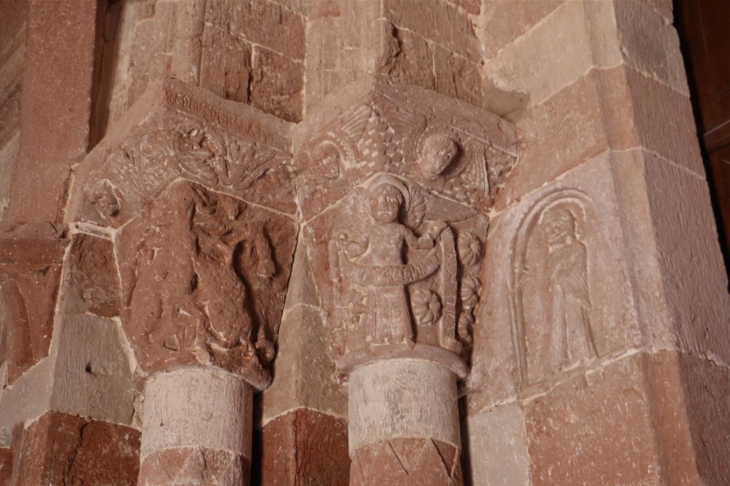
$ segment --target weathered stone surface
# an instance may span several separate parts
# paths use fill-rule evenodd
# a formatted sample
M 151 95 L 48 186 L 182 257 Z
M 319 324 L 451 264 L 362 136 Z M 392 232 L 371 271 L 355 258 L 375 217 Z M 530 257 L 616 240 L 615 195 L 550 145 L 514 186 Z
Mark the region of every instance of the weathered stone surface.
M 227 450 L 204 447 L 178 447 L 155 452 L 145 457 L 142 461 L 139 473 L 139 486 L 163 486 L 194 485 L 203 484 L 207 486 L 229 486 L 248 485 L 249 481 L 251 464 L 250 459 L 239 454 Z
M 7 360 L 7 379 L 10 384 L 26 370 L 48 355 L 61 272 L 61 261 L 65 247 L 68 243 L 65 228 L 46 224 L 15 225 L 5 222 L 0 230 L 0 298 L 3 302 L 0 308 L 0 363 Z
M 357 368 L 351 375 L 349 385 L 349 447 L 351 458 L 355 450 L 365 445 L 398 439 L 419 438 L 438 440 L 459 449 L 461 445 L 457 402 L 456 375 L 442 365 L 424 360 L 396 360 L 381 361 Z
M 85 419 L 57 412 L 48 412 L 26 427 L 22 434 L 19 458 L 16 462 L 17 471 L 13 473 L 13 484 L 90 484 L 133 485 L 137 484 L 140 436 L 138 431 L 129 427 L 102 422 L 89 421 Z
M 307 305 L 297 305 L 284 312 L 277 342 L 277 354 L 272 373 L 274 377 L 271 386 L 263 393 L 263 420 L 267 421 L 285 412 L 301 407 L 316 410 L 343 417 L 347 417 L 347 389 L 335 381 L 335 365 L 328 353 L 323 320 L 321 310 Z
M 452 445 L 437 440 L 429 439 L 406 438 L 380 442 L 366 445 L 353 452 L 350 480 L 350 486 L 365 486 L 379 484 L 386 484 L 396 486 L 463 486 L 463 480 L 459 457 L 460 450 Z
M 522 37 L 499 52 L 497 56 L 484 66 L 484 74 L 493 80 L 497 87 L 508 90 L 515 90 L 529 93 L 531 105 L 536 105 L 584 75 L 593 64 L 592 47 L 587 29 L 581 27 L 586 23 L 584 2 L 569 1 L 564 3 L 527 35 Z M 554 6 L 554 2 L 540 2 L 546 10 Z
M 16 221 L 60 221 L 71 167 L 86 153 L 88 143 L 93 63 L 93 52 L 97 2 L 90 0 L 67 0 L 50 3 L 44 0 L 32 0 L 29 4 L 23 83 L 23 109 L 21 113 L 22 132 L 9 209 L 5 219 Z M 76 69 L 68 69 L 70 59 Z
M 254 52 L 250 90 L 251 104 L 255 107 L 291 122 L 298 122 L 302 120 L 304 77 L 304 67 L 302 63 L 287 58 L 267 49 L 256 47 Z
M 12 448 L 0 448 L 0 486 L 10 486 L 13 465 L 13 461 L 14 457 Z
M 481 278 L 484 283 L 483 299 L 488 302 L 502 302 L 506 305 L 483 306 L 475 330 L 475 342 L 468 388 L 479 392 L 469 398 L 469 409 L 473 413 L 506 401 L 520 393 L 527 396 L 549 389 L 566 377 L 600 365 L 600 360 L 639 344 L 642 338 L 633 292 L 651 292 L 640 287 L 633 291 L 624 249 L 628 243 L 622 233 L 622 224 L 610 161 L 607 153 L 585 163 L 525 198 L 515 208 L 497 215 L 492 222 L 486 246 L 486 260 Z M 672 339 L 665 322 L 664 333 L 655 337 L 656 346 L 666 346 Z
M 141 456 L 143 462 L 152 454 L 177 448 L 205 448 L 215 450 L 226 450 L 246 458 L 251 458 L 252 404 L 253 388 L 239 377 L 214 368 L 186 368 L 159 374 L 147 380 L 145 388 L 143 429 Z
M 53 389 L 50 404 L 51 409 L 75 415 L 80 415 L 94 419 L 125 424 L 131 424 L 134 412 L 133 402 L 132 365 L 123 344 L 122 332 L 117 322 L 88 315 L 65 315 L 56 322 L 61 331 L 56 333 L 53 355 L 55 362 Z
M 648 197 L 652 218 L 662 279 L 662 286 L 673 329 L 677 336 L 679 348 L 695 354 L 715 356 L 725 363 L 730 362 L 730 331 L 727 324 L 730 313 L 730 298 L 727 292 L 727 276 L 723 269 L 723 263 L 712 213 L 706 181 L 691 173 L 652 154 L 644 153 L 644 167 Z M 681 203 L 675 195 L 680 193 L 683 199 L 695 202 L 691 205 Z
M 526 405 L 525 414 L 531 464 L 531 476 L 534 485 L 557 485 L 599 481 L 608 484 L 695 484 L 699 479 L 692 459 L 686 456 L 684 436 L 687 424 L 678 380 L 670 376 L 678 370 L 661 364 L 662 356 L 635 354 L 623 358 L 594 373 L 575 378 L 561 385 L 547 395 L 538 398 Z M 661 439 L 655 441 L 657 431 Z
M 446 48 L 474 62 L 479 62 L 481 58 L 478 41 L 469 17 L 467 13 L 456 8 L 449 3 L 438 0 L 384 0 L 383 5 L 385 17 L 397 27 L 407 29 L 425 38 L 437 41 Z
M 434 76 L 434 62 L 432 49 L 424 38 L 407 30 L 393 29 L 393 36 L 397 42 L 397 50 L 388 58 L 386 63 L 378 70 L 380 74 L 386 74 L 396 81 L 416 85 L 428 89 L 434 89 L 435 85 Z
M 266 423 L 260 433 L 260 445 L 254 449 L 256 469 L 253 474 L 252 483 L 264 486 L 297 486 L 326 484 L 333 486 L 347 486 L 350 463 L 347 447 L 347 424 L 345 419 L 305 408 L 300 408 L 294 411 L 281 415 Z
M 479 65 L 438 46 L 434 46 L 434 61 L 435 91 L 480 107 L 484 106 L 483 82 L 479 70 Z
M 215 0 L 207 3 L 205 20 L 213 25 L 228 31 L 234 36 L 241 36 L 248 41 L 265 47 L 291 59 L 304 60 L 305 42 L 304 33 L 305 29 L 304 18 L 300 15 L 278 3 L 267 0 L 248 0 L 243 2 L 235 0 Z
M 382 77 L 364 77 L 359 81 L 338 90 L 309 114 L 308 122 L 298 127 L 292 134 L 297 152 L 297 168 L 302 209 L 305 219 L 309 219 L 342 198 L 354 187 L 380 171 L 409 178 L 444 197 L 486 211 L 490 202 L 502 186 L 513 165 L 514 135 L 512 124 L 463 102 L 413 86 L 392 84 Z M 446 134 L 459 144 L 459 152 L 448 168 L 441 168 L 442 174 L 425 174 L 429 169 L 419 166 L 424 159 L 421 154 L 425 141 L 437 133 Z
M 19 83 L 13 87 L 4 99 L 2 99 L 2 93 L 0 90 L 0 147 L 5 147 L 19 131 L 21 88 Z
M 156 198 L 178 177 L 290 214 L 296 211 L 287 123 L 242 104 L 223 100 L 204 89 L 194 88 L 170 79 L 162 88 L 148 91 L 143 102 L 130 111 L 89 155 L 77 171 L 69 205 L 69 219 L 103 226 L 118 227 L 131 219 Z
M 50 401 L 53 390 L 53 364 L 51 359 L 44 359 L 27 371 L 13 384 L 0 389 L 0 446 L 7 447 L 13 442 L 13 429 L 17 426 L 42 415 L 50 409 Z
M 655 10 L 657 5 L 652 6 L 650 1 L 617 1 L 613 3 L 615 11 L 615 20 L 621 44 L 621 52 L 626 62 L 640 72 L 654 78 L 678 92 L 688 96 L 689 92 L 678 36 L 674 26 L 659 11 Z M 652 2 L 656 4 L 661 2 Z
M 63 297 L 64 313 L 81 313 L 88 312 L 101 317 L 111 318 L 119 315 L 121 304 L 121 291 L 119 279 L 119 275 L 114 252 L 114 246 L 112 241 L 84 234 L 74 235 L 69 255 L 66 264 L 66 284 Z
M 514 41 L 564 3 L 564 0 L 545 0 L 537 2 L 531 2 L 492 0 L 484 0 L 482 8 L 482 17 L 475 31 L 478 35 L 485 59 L 491 59 L 503 48 Z
M 201 68 L 201 86 L 208 89 L 223 98 L 239 102 L 249 102 L 249 85 L 251 77 L 251 45 L 223 30 L 211 27 L 204 30 L 203 49 Z
M 730 372 L 727 366 L 713 362 L 703 357 L 685 353 L 678 353 L 687 413 L 692 440 L 693 451 L 699 473 L 705 484 L 721 484 L 730 477 L 730 464 L 724 459 L 730 455 L 730 445 L 727 440 L 726 431 L 730 430 L 730 404 L 726 398 L 730 395 Z
M 19 131 L 13 137 L 0 151 L 0 220 L 3 219 L 8 206 L 9 201 L 10 189 L 12 181 L 12 175 L 19 148 Z
M 270 380 L 266 366 L 273 357 L 273 342 L 277 335 L 295 242 L 296 224 L 286 217 L 223 195 L 219 195 L 187 182 L 176 182 L 138 218 L 124 227 L 118 236 L 117 256 L 122 277 L 123 303 L 122 321 L 138 362 L 141 374 L 151 374 L 177 365 L 212 364 L 243 376 L 257 387 L 264 387 Z
M 523 412 L 518 404 L 499 405 L 487 411 L 467 418 L 465 422 L 467 459 L 464 465 L 465 476 L 472 480 L 466 484 L 477 486 L 530 486 L 529 461 Z

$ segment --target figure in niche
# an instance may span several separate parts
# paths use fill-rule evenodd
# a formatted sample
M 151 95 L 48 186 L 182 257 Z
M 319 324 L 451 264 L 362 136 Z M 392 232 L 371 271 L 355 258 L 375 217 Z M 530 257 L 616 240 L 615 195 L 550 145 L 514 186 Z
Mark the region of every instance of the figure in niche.
M 549 365 L 551 370 L 556 371 L 573 367 L 583 359 L 593 358 L 597 356 L 592 335 L 588 311 L 591 305 L 587 280 L 587 253 L 585 245 L 576 239 L 575 218 L 569 210 L 559 207 L 548 210 L 543 216 L 541 222 L 548 246 L 547 265 L 547 278 L 550 301 L 550 346 Z
M 368 195 L 368 207 L 372 223 L 363 225 L 360 235 L 360 241 L 352 242 L 348 249 L 348 255 L 360 266 L 386 270 L 386 267 L 403 266 L 403 257 L 404 243 L 410 248 L 428 249 L 434 246 L 435 239 L 446 226 L 443 222 L 435 223 L 427 233 L 419 237 L 399 222 L 399 214 L 404 203 L 404 196 L 400 189 L 384 178 L 378 180 L 370 187 Z M 382 285 L 372 281 L 367 284 L 367 309 L 361 324 L 368 329 L 374 329 L 374 341 L 379 344 L 396 344 L 405 341 L 408 345 L 413 345 L 413 332 L 407 300 L 405 285 L 412 282 L 402 279 Z

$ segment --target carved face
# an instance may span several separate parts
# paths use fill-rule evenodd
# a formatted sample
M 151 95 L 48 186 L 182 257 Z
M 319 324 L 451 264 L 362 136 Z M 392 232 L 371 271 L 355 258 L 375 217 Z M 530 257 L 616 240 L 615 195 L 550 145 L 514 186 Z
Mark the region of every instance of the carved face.
M 419 166 L 423 175 L 431 179 L 438 177 L 452 162 L 456 156 L 458 148 L 454 140 L 444 135 L 437 134 L 428 138 L 424 144 L 422 157 L 419 162 Z
M 398 219 L 398 214 L 403 201 L 403 197 L 401 193 L 395 186 L 388 184 L 381 184 L 372 189 L 369 200 L 371 216 L 376 223 L 381 224 L 395 223 Z
M 549 211 L 545 216 L 543 223 L 548 243 L 552 245 L 565 241 L 568 237 L 575 238 L 575 223 L 573 215 L 568 210 L 561 208 L 557 208 Z

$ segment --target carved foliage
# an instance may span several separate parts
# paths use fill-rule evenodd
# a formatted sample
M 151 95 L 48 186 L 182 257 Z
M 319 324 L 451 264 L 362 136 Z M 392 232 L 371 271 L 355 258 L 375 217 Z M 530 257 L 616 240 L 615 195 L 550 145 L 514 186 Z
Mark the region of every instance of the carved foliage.
M 464 130 L 458 123 L 450 123 L 435 119 L 427 114 L 411 111 L 386 98 L 379 98 L 377 102 L 355 106 L 346 112 L 303 147 L 297 155 L 297 168 L 304 215 L 308 218 L 321 212 L 333 202 L 342 198 L 353 187 L 379 172 L 385 172 L 406 177 L 449 199 L 463 203 L 482 211 L 488 210 L 514 163 L 515 157 L 492 145 L 485 137 L 481 138 Z
M 290 156 L 280 148 L 269 145 L 263 135 L 234 134 L 213 123 L 174 109 L 166 109 L 161 120 L 155 119 L 145 122 L 118 147 L 110 151 L 106 161 L 89 175 L 83 190 L 81 216 L 83 220 L 99 224 L 119 227 L 148 205 L 174 180 L 179 177 L 289 213 L 294 213 L 294 194 Z
M 478 300 L 476 294 L 465 293 L 464 288 L 478 289 L 478 274 L 481 262 L 481 245 L 486 236 L 487 218 L 474 210 L 431 194 L 415 184 L 381 173 L 371 179 L 365 186 L 354 189 L 344 201 L 309 223 L 305 235 L 312 242 L 308 246 L 327 317 L 331 346 L 337 356 L 382 345 L 404 345 L 412 347 L 416 343 L 442 347 L 458 355 L 467 356 L 471 340 L 471 325 L 463 323 L 465 319 L 473 322 L 472 312 Z M 463 249 L 462 239 L 472 246 L 470 252 Z M 472 253 L 476 247 L 479 255 Z
M 296 226 L 292 220 L 265 210 L 249 206 L 237 199 L 212 192 L 189 182 L 177 182 L 137 218 L 122 229 L 118 238 L 117 251 L 122 279 L 123 305 L 122 320 L 143 371 L 152 372 L 178 364 L 213 364 L 242 375 L 256 386 L 263 386 L 270 380 L 264 366 L 273 358 L 273 344 L 277 331 L 292 257 Z

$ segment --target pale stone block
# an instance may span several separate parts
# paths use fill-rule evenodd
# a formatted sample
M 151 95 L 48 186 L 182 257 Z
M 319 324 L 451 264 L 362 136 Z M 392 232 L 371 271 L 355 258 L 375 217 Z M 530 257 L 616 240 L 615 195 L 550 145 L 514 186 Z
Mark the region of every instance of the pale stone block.
M 479 38 L 484 55 L 485 60 L 491 59 L 503 48 L 527 32 L 565 2 L 564 0 L 518 1 L 490 0 L 483 0 L 481 14 L 477 19 L 476 33 Z
M 51 409 L 67 413 L 115 423 L 130 424 L 134 413 L 133 398 L 132 372 L 128 357 L 120 339 L 121 330 L 115 321 L 87 315 L 65 317 L 60 324 L 61 329 L 54 345 L 57 349 L 53 391 L 51 398 Z
M 527 445 L 523 412 L 517 404 L 509 404 L 496 407 L 490 410 L 475 416 L 467 418 L 466 428 L 468 432 L 467 438 L 472 486 L 530 486 L 529 467 L 529 459 L 527 453 Z
M 490 78 L 498 88 L 529 93 L 531 106 L 537 105 L 554 93 L 586 73 L 594 64 L 590 37 L 587 26 L 584 2 L 570 1 L 562 5 L 529 33 L 503 49 L 494 59 L 484 65 L 483 74 Z
M 16 132 L 12 139 L 0 150 L 0 220 L 2 220 L 8 205 L 10 189 L 15 162 L 18 153 L 20 133 Z
M 457 401 L 456 376 L 447 368 L 437 363 L 418 360 L 399 359 L 381 361 L 358 368 L 351 374 L 349 384 L 349 449 L 351 454 L 362 445 L 400 438 L 429 438 L 442 441 L 459 448 L 461 444 Z
M 14 383 L 0 390 L 0 447 L 9 447 L 12 441 L 12 432 L 15 425 L 40 416 L 50 408 L 50 401 L 53 389 L 53 383 L 52 372 L 53 362 L 52 358 L 46 358 L 29 370 Z
M 240 377 L 214 368 L 185 368 L 174 371 L 159 373 L 147 381 L 145 389 L 143 432 L 141 459 L 153 452 L 171 448 L 188 447 L 202 447 L 227 450 L 251 458 L 253 388 Z

